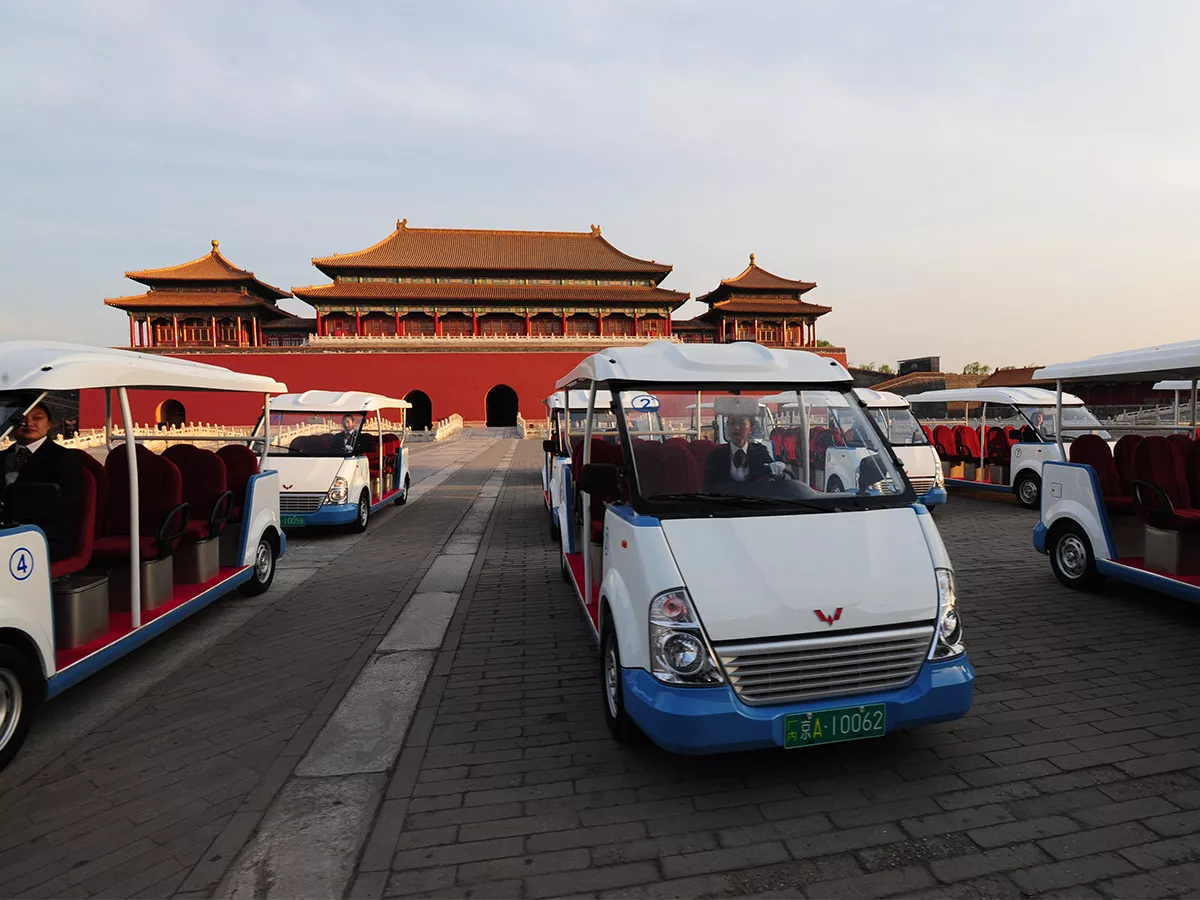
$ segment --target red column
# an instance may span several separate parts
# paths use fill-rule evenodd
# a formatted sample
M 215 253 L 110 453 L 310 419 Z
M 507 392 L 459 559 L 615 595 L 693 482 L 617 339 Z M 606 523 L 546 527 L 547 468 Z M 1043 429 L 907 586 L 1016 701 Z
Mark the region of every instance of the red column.
M 251 330 L 252 346 L 257 347 L 259 346 L 259 338 L 258 323 L 257 316 L 251 320 Z
M 602 337 L 604 333 L 603 324 L 603 313 L 597 313 L 598 327 L 598 335 Z
M 136 340 L 135 321 L 133 316 L 129 314 L 130 344 L 130 348 L 136 348 Z
M 562 315 L 562 330 L 563 336 L 566 336 L 568 331 L 567 322 L 567 314 L 564 308 Z
M 667 337 L 672 336 L 672 322 L 671 313 L 667 312 L 666 316 L 665 329 L 665 333 Z
M 355 315 L 356 329 L 355 335 L 360 337 L 361 333 L 361 315 L 357 307 L 356 309 Z
M 178 315 L 173 313 L 172 326 L 173 324 L 172 330 L 173 340 L 175 348 L 179 348 L 179 328 Z
M 758 321 L 756 318 L 753 322 L 753 340 L 757 343 L 759 339 Z
M 435 308 L 434 314 L 435 324 L 435 336 L 440 337 L 442 334 L 442 330 L 441 326 L 440 315 Z
M 212 347 L 217 347 L 217 333 L 215 316 L 210 316 L 211 328 L 210 334 Z
M 316 332 L 318 336 L 323 335 L 322 326 L 322 316 L 321 312 L 318 308 L 316 311 Z
M 478 327 L 478 318 L 477 311 L 473 309 L 472 314 L 472 336 L 478 336 L 479 332 Z
M 244 343 L 242 329 L 242 321 L 240 315 L 236 317 L 237 342 L 239 347 L 243 347 Z
M 527 308 L 525 312 L 525 336 L 530 336 L 531 332 L 531 323 L 530 314 Z
M 398 308 L 397 308 L 394 315 L 395 323 L 395 332 L 398 337 L 401 333 L 401 319 Z
M 633 332 L 636 337 L 639 333 L 638 325 L 639 323 L 639 315 L 635 310 L 633 317 L 633 323 L 634 327 Z

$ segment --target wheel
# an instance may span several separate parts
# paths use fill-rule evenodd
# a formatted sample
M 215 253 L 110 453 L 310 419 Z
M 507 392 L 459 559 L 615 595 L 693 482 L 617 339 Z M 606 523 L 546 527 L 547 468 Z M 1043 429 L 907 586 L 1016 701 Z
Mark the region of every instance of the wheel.
M 357 506 L 355 518 L 347 527 L 347 531 L 351 533 L 361 533 L 365 531 L 367 526 L 370 514 L 370 501 L 368 492 L 364 489 L 360 495 Z
M 602 704 L 606 723 L 614 738 L 623 742 L 629 737 L 632 729 L 624 704 L 619 645 L 610 619 L 606 619 L 602 632 L 600 662 L 601 668 Z
M 24 741 L 41 702 L 44 692 L 44 687 L 36 669 L 25 654 L 11 645 L 0 645 L 0 770 L 14 758 Z
M 268 590 L 272 583 L 276 567 L 276 556 L 274 545 L 265 533 L 260 539 L 252 564 L 253 570 L 250 580 L 242 584 L 238 589 L 245 595 L 252 596 L 261 594 Z
M 1056 527 L 1050 544 L 1049 551 L 1052 569 L 1060 582 L 1070 588 L 1080 590 L 1093 586 L 1099 579 L 1095 563 L 1095 559 L 1090 541 L 1081 527 L 1073 522 L 1065 522 Z
M 403 488 L 401 494 L 394 500 L 394 504 L 398 506 L 402 506 L 406 504 L 410 486 L 410 478 L 406 473 L 404 480 Z
M 1014 492 L 1020 504 L 1027 509 L 1040 509 L 1040 476 L 1033 473 L 1025 473 L 1019 476 L 1014 488 Z
M 843 484 L 838 476 L 834 476 L 829 479 L 827 486 L 827 493 L 840 493 L 844 491 Z

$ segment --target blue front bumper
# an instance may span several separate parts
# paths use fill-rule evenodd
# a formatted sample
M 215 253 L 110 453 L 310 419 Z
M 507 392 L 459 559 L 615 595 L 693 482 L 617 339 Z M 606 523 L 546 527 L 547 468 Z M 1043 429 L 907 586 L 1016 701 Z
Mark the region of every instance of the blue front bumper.
M 947 502 L 948 495 L 945 488 L 934 487 L 921 497 L 920 501 L 927 507 L 942 505 Z
M 783 746 L 784 721 L 789 714 L 881 703 L 886 703 L 886 727 L 889 731 L 961 718 L 970 708 L 973 695 L 974 670 L 965 655 L 945 661 L 925 663 L 915 681 L 904 689 L 821 701 L 765 707 L 749 707 L 739 701 L 729 685 L 709 688 L 683 688 L 662 684 L 643 669 L 623 669 L 624 702 L 629 715 L 654 742 L 668 751 L 685 754 L 704 754 Z
M 349 524 L 357 518 L 357 504 L 323 504 L 316 512 L 304 514 L 288 514 L 280 517 L 284 520 L 302 519 L 304 523 L 300 525 L 290 522 L 282 527 L 288 528 L 311 526 Z

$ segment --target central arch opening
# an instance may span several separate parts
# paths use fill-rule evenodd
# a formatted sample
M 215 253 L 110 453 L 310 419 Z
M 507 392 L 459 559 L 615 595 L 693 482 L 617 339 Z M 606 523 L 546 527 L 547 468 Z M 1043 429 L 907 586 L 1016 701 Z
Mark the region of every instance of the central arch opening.
M 186 411 L 184 406 L 178 399 L 170 398 L 160 403 L 156 409 L 156 424 L 159 429 L 182 427 L 186 422 Z
M 407 411 L 407 422 L 410 429 L 414 431 L 424 431 L 430 429 L 433 423 L 431 399 L 424 391 L 414 390 L 407 393 L 403 398 L 413 406 Z
M 501 384 L 495 386 L 487 393 L 485 401 L 486 411 L 486 426 L 491 427 L 508 427 L 515 426 L 518 412 L 518 395 L 512 388 L 506 385 Z

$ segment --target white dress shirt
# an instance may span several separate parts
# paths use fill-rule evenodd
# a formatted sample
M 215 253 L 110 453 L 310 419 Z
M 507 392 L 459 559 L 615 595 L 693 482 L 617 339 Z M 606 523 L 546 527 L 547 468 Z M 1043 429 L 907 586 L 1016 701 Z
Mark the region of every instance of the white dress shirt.
M 749 443 L 744 444 L 739 446 L 731 441 L 729 445 L 731 450 L 730 461 L 730 475 L 732 481 L 739 482 L 744 482 L 748 480 L 750 473 Z M 744 464 L 739 467 L 734 460 L 739 449 L 745 453 Z

